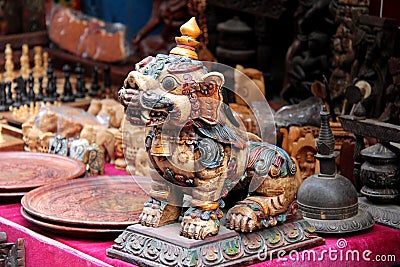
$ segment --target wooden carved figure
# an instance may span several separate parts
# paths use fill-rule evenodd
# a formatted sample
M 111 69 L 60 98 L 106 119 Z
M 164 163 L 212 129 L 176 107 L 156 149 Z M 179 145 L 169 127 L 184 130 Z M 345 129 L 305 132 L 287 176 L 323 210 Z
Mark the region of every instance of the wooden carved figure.
M 127 165 L 127 169 L 132 175 L 143 176 L 149 176 L 149 170 L 151 163 L 149 163 L 149 158 L 145 149 L 145 144 L 146 128 L 142 126 L 135 125 L 131 125 L 128 121 L 125 120 L 122 129 L 122 134 L 123 140 L 122 144 L 124 153 L 125 160 Z M 143 149 L 146 155 L 143 158 Z
M 296 192 L 301 182 L 300 176 L 296 174 L 297 166 L 285 151 L 273 145 L 256 141 L 256 137 L 235 126 L 224 112 L 222 105 L 222 87 L 224 83 L 224 76 L 218 72 L 211 72 L 199 61 L 194 48 L 198 43 L 195 38 L 199 37 L 200 31 L 194 18 L 180 27 L 183 36 L 176 38 L 178 45 L 170 51 L 170 55 L 160 55 L 146 58 L 137 64 L 135 70 L 130 72 L 119 92 L 119 99 L 126 108 L 127 118 L 133 125 L 145 121 L 148 129 L 145 146 L 151 162 L 159 175 L 153 176 L 150 198 L 145 204 L 139 219 L 141 224 L 151 227 L 158 227 L 176 221 L 180 215 L 180 208 L 171 204 L 171 200 L 181 198 L 183 193 L 191 196 L 190 207 L 184 214 L 181 224 L 181 234 L 187 238 L 202 239 L 217 234 L 223 214 L 221 210 L 222 198 L 242 179 L 252 179 L 250 186 L 251 196 L 231 208 L 227 214 L 227 227 L 238 231 L 247 232 L 274 225 L 278 222 L 286 220 L 286 214 L 292 214 Z M 181 188 L 179 192 L 173 190 L 177 186 Z
M 385 107 L 383 113 L 380 115 L 379 120 L 397 125 L 400 125 L 400 58 L 395 58 L 393 57 L 389 59 L 389 70 L 392 77 L 392 82 L 385 90 L 384 98 L 385 100 Z
M 83 138 L 89 141 L 89 144 L 96 144 L 100 146 L 105 150 L 107 158 L 110 162 L 110 163 L 114 164 L 115 156 L 114 151 L 115 153 L 115 138 L 114 134 L 111 130 L 104 126 L 100 125 L 85 125 L 80 133 L 80 138 Z
M 92 176 L 103 175 L 105 170 L 104 171 L 105 165 L 105 153 L 104 148 L 94 143 L 87 147 L 83 160 L 84 163 L 87 164 L 87 170 L 88 176 Z
M 148 22 L 139 31 L 132 39 L 132 43 L 141 55 L 139 56 L 144 56 L 153 55 L 159 53 L 165 53 L 174 46 L 174 37 L 179 31 L 179 27 L 190 17 L 188 9 L 188 1 L 176 0 L 170 0 L 166 1 L 160 0 L 153 0 L 152 12 Z M 147 36 L 160 25 L 164 26 L 161 34 L 159 35 Z
M 115 158 L 114 165 L 116 169 L 125 170 L 127 166 L 124 155 L 124 149 L 122 139 L 122 129 L 119 129 L 115 134 Z

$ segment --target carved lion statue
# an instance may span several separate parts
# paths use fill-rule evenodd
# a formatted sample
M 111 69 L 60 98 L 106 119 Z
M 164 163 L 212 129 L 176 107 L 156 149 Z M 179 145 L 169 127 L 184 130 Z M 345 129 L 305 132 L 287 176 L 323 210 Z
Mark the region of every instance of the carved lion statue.
M 151 227 L 157 227 L 177 221 L 180 215 L 180 207 L 173 205 L 172 200 L 183 196 L 173 190 L 175 185 L 182 188 L 184 194 L 191 197 L 190 206 L 184 213 L 181 223 L 181 234 L 187 238 L 202 239 L 218 233 L 222 216 L 223 199 L 239 181 L 248 180 L 255 186 L 249 196 L 229 209 L 226 216 L 226 226 L 237 231 L 248 232 L 275 225 L 286 220 L 286 215 L 295 213 L 295 196 L 301 181 L 300 175 L 296 175 L 297 165 L 284 150 L 271 144 L 259 142 L 257 138 L 238 127 L 226 114 L 223 102 L 222 91 L 224 76 L 218 72 L 210 72 L 201 61 L 174 54 L 160 55 L 146 58 L 137 64 L 135 70 L 129 73 L 119 93 L 119 99 L 125 108 L 128 120 L 133 124 L 145 123 L 148 128 L 145 146 L 151 163 L 160 176 L 152 178 L 152 188 L 150 192 L 150 198 L 145 204 L 139 219 L 140 224 Z

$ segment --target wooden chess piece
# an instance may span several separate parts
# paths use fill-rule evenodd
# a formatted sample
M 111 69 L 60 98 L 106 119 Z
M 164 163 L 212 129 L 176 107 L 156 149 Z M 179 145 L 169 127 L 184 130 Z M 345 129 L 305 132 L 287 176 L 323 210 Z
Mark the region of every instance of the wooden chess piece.
M 48 52 L 43 52 L 42 57 L 43 62 L 42 71 L 42 75 L 46 75 L 47 73 L 48 65 L 49 61 L 49 57 Z
M 47 81 L 46 90 L 46 95 L 43 100 L 46 102 L 50 102 L 52 103 L 56 100 L 54 99 L 53 86 L 53 82 L 52 75 L 54 74 L 51 74 L 47 76 Z
M 36 100 L 38 101 L 42 101 L 44 97 L 43 90 L 43 76 L 39 76 L 38 79 L 38 94 L 36 96 Z
M 0 82 L 0 111 L 8 111 L 9 109 L 7 103 L 6 86 L 4 82 Z
M 8 81 L 4 84 L 6 84 L 7 94 L 6 104 L 9 106 L 11 106 L 14 102 L 13 100 L 12 85 L 11 81 Z
M 27 80 L 25 79 L 21 76 L 20 76 L 22 80 L 21 81 L 21 92 L 23 103 L 28 103 L 28 97 L 27 84 Z
M 23 85 L 24 87 L 24 81 L 22 77 L 17 77 L 16 80 L 17 86 L 15 87 L 16 97 L 14 103 L 13 102 L 12 106 L 17 108 L 23 105 L 22 90 Z
M 53 93 L 54 97 L 58 99 L 60 96 L 60 95 L 57 91 L 57 78 L 58 78 L 53 72 L 52 78 L 52 82 L 53 86 L 52 84 L 54 90 Z
M 82 89 L 85 94 L 89 92 L 89 90 L 86 86 L 86 69 L 82 67 L 81 70 L 81 79 Z
M 76 82 L 75 87 L 76 91 L 75 96 L 77 98 L 83 98 L 85 97 L 85 93 L 84 82 L 85 77 L 83 77 L 83 69 L 80 63 L 77 63 L 76 68 L 75 66 Z
M 56 89 L 55 85 L 56 86 L 54 78 L 54 71 L 52 67 L 51 60 L 51 58 L 48 58 L 47 63 L 47 67 L 46 71 L 47 75 L 46 97 L 45 96 L 44 101 L 52 103 L 57 100 Z
M 59 95 L 57 91 L 57 78 L 55 74 L 53 73 L 51 76 L 51 82 L 50 80 L 51 86 L 51 96 L 54 100 L 54 103 L 56 103 L 58 99 Z
M 33 87 L 34 89 L 34 79 L 32 71 L 29 75 L 28 80 L 28 84 L 29 90 L 27 94 L 27 101 L 30 103 L 34 103 L 36 99 L 35 97 L 35 93 Z
M 72 88 L 70 80 L 70 73 L 71 69 L 69 65 L 67 64 L 65 65 L 64 65 L 62 69 L 64 73 L 64 79 L 65 77 L 63 94 L 61 100 L 63 102 L 74 102 L 75 100 L 75 96 L 73 95 Z
M 92 74 L 91 87 L 89 92 L 89 96 L 94 97 L 98 96 L 99 90 L 100 90 L 100 86 L 98 82 L 98 68 L 99 67 L 95 66 L 93 68 Z
M 37 79 L 41 76 L 43 75 L 43 71 L 42 66 L 43 68 L 42 53 L 42 47 L 40 46 L 35 46 L 34 49 L 34 60 L 33 75 L 35 79 Z
M 14 79 L 14 83 L 16 83 L 16 87 L 15 89 L 16 94 L 16 98 L 18 97 L 18 92 L 19 94 L 19 98 L 21 106 L 27 102 L 27 97 L 26 82 L 23 78 L 22 76 L 18 76 L 18 77 Z M 17 105 L 19 101 L 16 100 L 14 103 L 17 102 Z
M 20 74 L 24 79 L 28 79 L 30 71 L 29 54 L 29 48 L 27 44 L 23 44 L 22 47 L 22 51 L 20 59 L 20 66 L 21 66 L 20 70 Z
M 14 65 L 12 57 L 13 57 L 12 54 L 13 52 L 10 44 L 6 44 L 5 53 L 5 68 L 4 79 L 6 82 L 9 81 L 13 81 L 14 77 Z

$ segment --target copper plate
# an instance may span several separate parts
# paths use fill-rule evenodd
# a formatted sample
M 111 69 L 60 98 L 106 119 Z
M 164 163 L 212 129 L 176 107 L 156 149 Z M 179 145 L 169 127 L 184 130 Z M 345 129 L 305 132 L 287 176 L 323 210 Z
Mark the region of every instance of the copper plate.
M 28 213 L 21 207 L 21 215 L 28 221 L 51 233 L 59 234 L 71 237 L 71 236 L 83 238 L 94 238 L 98 239 L 111 238 L 115 238 L 125 229 L 119 229 L 97 228 L 89 228 L 60 225 L 49 222 L 42 221 L 32 216 Z
M 111 227 L 128 226 L 138 222 L 138 217 L 143 207 L 144 203 L 148 198 L 145 192 L 136 184 L 131 176 L 117 176 L 105 177 L 97 176 L 99 177 L 76 179 L 78 180 L 65 181 L 40 187 L 29 192 L 22 198 L 21 203 L 26 212 L 42 220 L 62 224 L 97 227 Z
M 63 180 L 68 180 L 77 178 L 84 175 L 85 171 L 85 165 L 81 162 L 71 158 L 53 154 L 26 152 L 2 152 L 0 155 L 0 192 L 17 192 L 28 191 L 34 188 L 51 183 Z

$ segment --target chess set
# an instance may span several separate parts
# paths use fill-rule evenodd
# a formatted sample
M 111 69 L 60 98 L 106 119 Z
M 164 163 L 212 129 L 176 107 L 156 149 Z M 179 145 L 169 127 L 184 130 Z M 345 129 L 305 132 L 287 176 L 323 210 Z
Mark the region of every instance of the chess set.
M 110 97 L 112 93 L 111 90 L 110 67 L 106 66 L 101 69 L 96 66 L 93 67 L 90 81 L 87 81 L 86 69 L 78 62 L 73 66 L 70 64 L 65 64 L 60 71 L 53 68 L 52 60 L 48 53 L 39 46 L 33 46 L 33 67 L 30 66 L 29 49 L 28 44 L 23 44 L 21 48 L 20 68 L 16 69 L 13 60 L 13 51 L 10 44 L 6 44 L 4 54 L 5 58 L 4 73 L 0 74 L 0 112 L 3 112 L 3 117 L 16 123 L 21 123 L 38 113 L 40 106 L 52 104 L 57 105 L 63 103 L 75 106 L 89 106 L 91 98 L 103 98 Z M 103 80 L 99 81 L 99 71 L 102 71 Z

